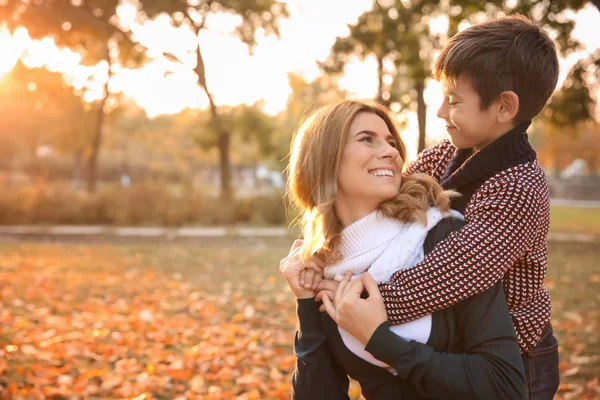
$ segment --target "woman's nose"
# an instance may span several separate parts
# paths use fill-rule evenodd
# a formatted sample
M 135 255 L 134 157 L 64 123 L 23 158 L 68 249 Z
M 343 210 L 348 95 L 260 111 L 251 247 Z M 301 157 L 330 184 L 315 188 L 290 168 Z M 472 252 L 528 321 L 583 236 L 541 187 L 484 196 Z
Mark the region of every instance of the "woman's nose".
M 384 147 L 382 151 L 381 156 L 383 158 L 387 158 L 394 159 L 399 156 L 399 152 L 397 148 L 388 143 L 387 143 L 383 145 Z

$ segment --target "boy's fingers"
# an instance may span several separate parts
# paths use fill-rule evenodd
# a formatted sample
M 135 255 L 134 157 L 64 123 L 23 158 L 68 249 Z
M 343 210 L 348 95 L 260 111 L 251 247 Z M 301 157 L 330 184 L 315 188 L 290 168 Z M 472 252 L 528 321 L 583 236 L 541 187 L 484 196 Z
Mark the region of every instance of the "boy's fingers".
M 306 271 L 308 270 L 303 270 L 300 272 L 299 279 L 299 284 L 300 286 L 304 286 Z
M 293 242 L 293 243 L 288 254 L 288 258 L 289 257 L 293 255 L 296 254 L 300 251 L 303 244 L 303 240 L 297 239 Z
M 323 269 L 314 259 L 314 257 L 312 257 L 305 263 L 304 267 L 307 269 L 310 269 L 315 271 L 316 272 L 322 272 L 322 268 Z
M 311 289 L 316 290 L 319 284 L 322 279 L 322 274 L 317 274 L 319 273 L 315 274 L 313 278 L 312 285 Z
M 320 268 L 324 268 L 326 265 L 324 261 L 319 257 L 316 256 L 314 257 L 315 261 Z
M 301 272 L 304 272 L 304 277 L 303 284 L 305 289 L 311 289 L 315 272 L 309 269 L 305 269 Z

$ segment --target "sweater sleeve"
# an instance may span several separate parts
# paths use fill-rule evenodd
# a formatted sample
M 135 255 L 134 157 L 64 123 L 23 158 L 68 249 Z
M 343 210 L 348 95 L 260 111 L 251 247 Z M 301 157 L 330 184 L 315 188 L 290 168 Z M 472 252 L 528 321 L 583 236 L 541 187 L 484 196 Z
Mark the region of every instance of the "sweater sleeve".
M 297 357 L 296 366 L 292 379 L 292 398 L 299 400 L 348 400 L 349 380 L 344 370 L 328 351 L 327 340 L 319 310 L 319 305 L 313 298 L 309 299 L 298 299 L 297 304 L 297 314 L 299 322 L 299 326 L 295 335 L 294 346 L 294 351 Z
M 441 353 L 424 344 L 413 341 L 408 342 L 392 333 L 387 322 L 379 326 L 367 344 L 366 349 L 377 358 L 394 367 L 398 373 L 399 378 L 410 382 L 423 397 L 465 400 L 472 399 L 527 399 L 527 389 L 521 356 L 502 286 L 498 284 L 490 289 L 453 307 L 457 321 L 457 333 L 464 341 L 464 353 L 459 354 Z
M 487 290 L 501 280 L 510 267 L 532 246 L 535 238 L 537 221 L 540 207 L 539 196 L 534 190 L 515 180 L 488 184 L 492 189 L 468 211 L 466 224 L 460 231 L 451 233 L 447 238 L 439 243 L 422 261 L 411 268 L 396 272 L 389 283 L 380 283 L 379 288 L 383 297 L 391 324 L 399 324 L 449 307 L 460 301 Z
M 417 159 L 411 162 L 407 167 L 406 174 L 424 173 L 432 176 L 437 179 L 440 177 L 434 173 L 437 169 L 441 169 L 438 175 L 443 171 L 443 168 L 437 168 L 448 160 L 452 153 L 453 148 L 448 140 L 445 140 L 424 150 L 418 154 Z

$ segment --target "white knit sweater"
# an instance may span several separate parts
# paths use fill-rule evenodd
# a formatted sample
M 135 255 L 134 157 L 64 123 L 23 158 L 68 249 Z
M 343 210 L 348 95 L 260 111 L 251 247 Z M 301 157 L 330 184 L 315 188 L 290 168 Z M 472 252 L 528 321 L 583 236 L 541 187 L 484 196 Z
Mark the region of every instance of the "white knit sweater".
M 379 211 L 375 211 L 348 226 L 341 231 L 340 250 L 343 258 L 340 262 L 324 267 L 324 277 L 330 279 L 341 280 L 347 271 L 351 271 L 354 279 L 367 270 L 377 282 L 388 282 L 393 274 L 399 270 L 409 268 L 424 259 L 423 246 L 428 231 L 432 228 L 442 219 L 448 216 L 453 216 L 463 219 L 462 215 L 454 211 L 443 213 L 438 208 L 430 208 L 427 212 L 427 224 L 416 223 L 405 223 L 395 219 L 386 217 Z M 426 343 L 431 333 L 432 319 L 431 314 L 407 323 L 391 326 L 390 329 L 397 335 L 407 340 L 414 340 L 421 343 Z M 338 327 L 342 338 L 347 347 L 358 356 L 375 365 L 385 367 L 389 366 L 375 358 L 364 349 L 364 344 L 344 330 Z

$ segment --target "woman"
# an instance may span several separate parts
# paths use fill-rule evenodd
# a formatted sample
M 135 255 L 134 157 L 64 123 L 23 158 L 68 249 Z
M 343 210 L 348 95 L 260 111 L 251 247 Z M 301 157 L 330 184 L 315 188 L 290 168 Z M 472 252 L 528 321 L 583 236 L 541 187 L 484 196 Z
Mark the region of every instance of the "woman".
M 319 109 L 300 126 L 292 145 L 288 185 L 293 202 L 303 211 L 304 243 L 296 242 L 289 255 L 280 264 L 281 273 L 296 296 L 299 324 L 294 347 L 298 359 L 293 381 L 294 399 L 347 399 L 348 376 L 358 380 L 367 399 L 478 398 L 518 399 L 527 397 L 523 366 L 503 291 L 499 285 L 450 308 L 426 317 L 416 326 L 388 327 L 386 311 L 375 281 L 368 272 L 350 282 L 350 277 L 368 269 L 380 279 L 389 278 L 390 267 L 410 267 L 438 242 L 460 227 L 460 220 L 448 217 L 449 193 L 443 191 L 433 179 L 423 176 L 401 176 L 405 149 L 388 111 L 380 106 L 354 101 L 346 101 Z M 300 284 L 301 276 L 306 280 L 305 261 L 312 257 L 327 265 L 325 274 L 338 279 L 345 273 L 335 293 L 335 303 L 319 293 L 328 313 L 320 313 L 314 285 L 309 289 Z M 369 298 L 360 298 L 365 288 Z

